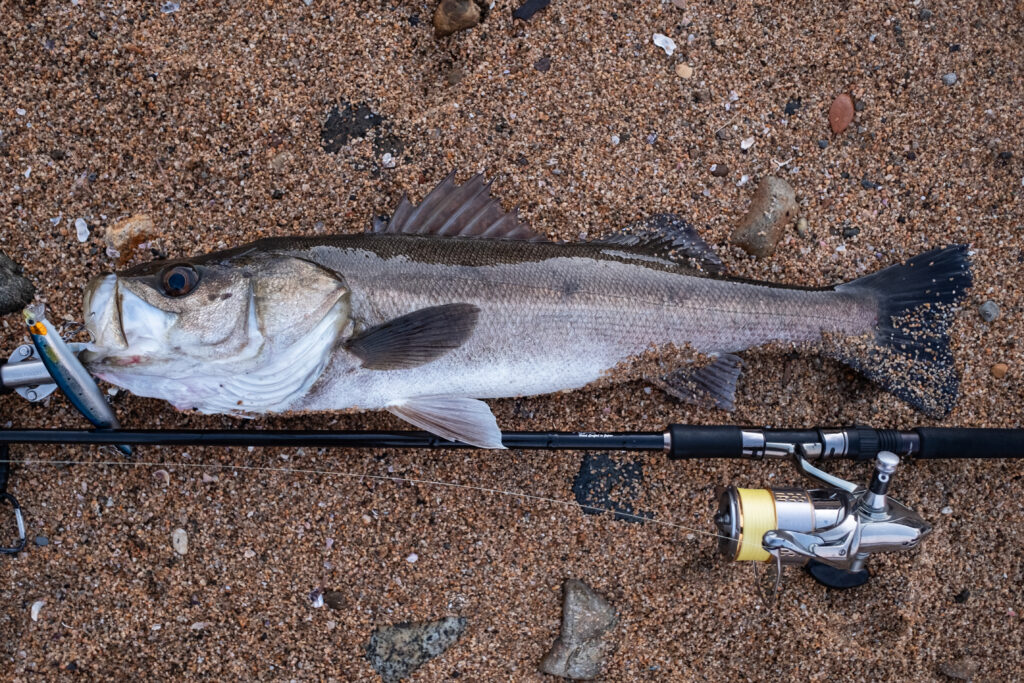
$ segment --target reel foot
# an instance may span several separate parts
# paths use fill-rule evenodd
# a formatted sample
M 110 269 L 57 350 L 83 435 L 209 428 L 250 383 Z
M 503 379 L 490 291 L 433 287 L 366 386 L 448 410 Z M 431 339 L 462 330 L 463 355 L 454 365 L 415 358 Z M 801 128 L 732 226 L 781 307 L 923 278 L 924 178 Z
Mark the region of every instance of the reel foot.
M 866 568 L 857 571 L 843 570 L 812 559 L 805 566 L 806 571 L 819 583 L 830 588 L 841 589 L 854 588 L 866 584 L 870 577 Z

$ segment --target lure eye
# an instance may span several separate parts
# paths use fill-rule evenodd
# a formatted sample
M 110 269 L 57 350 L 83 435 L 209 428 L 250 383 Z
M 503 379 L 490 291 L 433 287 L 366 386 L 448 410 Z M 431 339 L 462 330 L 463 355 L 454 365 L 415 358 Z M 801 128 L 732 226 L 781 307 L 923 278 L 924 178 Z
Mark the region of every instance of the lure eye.
M 161 287 L 166 295 L 172 297 L 180 297 L 189 294 L 199 282 L 199 274 L 193 267 L 185 265 L 179 265 L 170 268 L 163 272 L 161 279 Z

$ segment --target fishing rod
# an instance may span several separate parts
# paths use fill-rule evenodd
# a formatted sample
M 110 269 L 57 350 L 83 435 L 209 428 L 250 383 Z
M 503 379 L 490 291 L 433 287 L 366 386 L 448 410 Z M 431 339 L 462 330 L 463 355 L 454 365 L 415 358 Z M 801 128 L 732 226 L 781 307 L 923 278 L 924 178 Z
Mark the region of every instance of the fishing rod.
M 776 590 L 783 566 L 803 566 L 817 581 L 832 588 L 850 588 L 868 581 L 867 560 L 876 553 L 911 551 L 932 529 L 918 513 L 888 495 L 901 456 L 911 459 L 984 459 L 1024 457 L 1024 429 L 1006 429 L 921 427 L 905 431 L 858 426 L 793 430 L 730 425 L 708 426 L 672 424 L 655 432 L 504 432 L 501 440 L 505 448 L 537 450 L 587 450 L 663 452 L 671 460 L 718 458 L 761 460 L 789 459 L 800 473 L 815 481 L 819 488 L 748 489 L 731 486 L 720 492 L 715 518 L 719 553 L 728 561 L 776 562 Z M 24 548 L 26 535 L 21 508 L 6 488 L 10 464 L 9 444 L 112 445 L 130 453 L 129 446 L 272 447 L 463 449 L 473 446 L 417 431 L 244 430 L 135 430 L 104 428 L 91 430 L 23 429 L 0 430 L 0 497 L 14 506 L 20 542 L 0 552 L 15 553 Z M 15 351 L 7 365 L 0 366 L 0 386 L 37 403 L 54 391 L 68 373 L 54 373 L 37 358 L 37 349 L 27 345 Z M 875 462 L 868 485 L 860 486 L 820 470 L 815 464 L 838 459 Z M 87 399 L 72 403 L 95 423 Z M 79 389 L 79 397 L 93 394 Z

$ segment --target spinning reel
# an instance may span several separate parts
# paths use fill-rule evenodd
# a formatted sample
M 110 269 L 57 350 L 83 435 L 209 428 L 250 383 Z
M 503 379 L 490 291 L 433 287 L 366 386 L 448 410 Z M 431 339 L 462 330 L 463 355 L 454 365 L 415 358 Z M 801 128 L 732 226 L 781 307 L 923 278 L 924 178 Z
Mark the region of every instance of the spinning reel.
M 778 570 L 776 589 L 783 566 L 804 566 L 817 581 L 832 588 L 847 588 L 862 585 L 870 578 L 865 566 L 872 553 L 911 551 L 932 528 L 918 513 L 887 495 L 892 476 L 900 461 L 898 456 L 888 451 L 878 452 L 869 485 L 864 488 L 829 474 L 811 465 L 804 457 L 798 444 L 772 444 L 789 451 L 799 471 L 827 487 L 811 489 L 788 488 L 756 489 L 729 487 L 721 493 L 715 523 L 720 534 L 719 551 L 729 561 L 775 561 Z

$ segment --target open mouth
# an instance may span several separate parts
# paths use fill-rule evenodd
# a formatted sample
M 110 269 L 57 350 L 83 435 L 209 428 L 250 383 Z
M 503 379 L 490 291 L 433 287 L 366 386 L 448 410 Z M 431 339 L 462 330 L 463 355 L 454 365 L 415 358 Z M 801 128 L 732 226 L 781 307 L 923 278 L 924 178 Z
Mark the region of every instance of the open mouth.
M 96 362 L 117 349 L 127 348 L 128 344 L 121 323 L 121 315 L 119 303 L 117 275 L 109 274 L 92 279 L 86 288 L 83 301 L 83 311 L 85 326 L 93 340 L 81 356 L 82 362 Z

